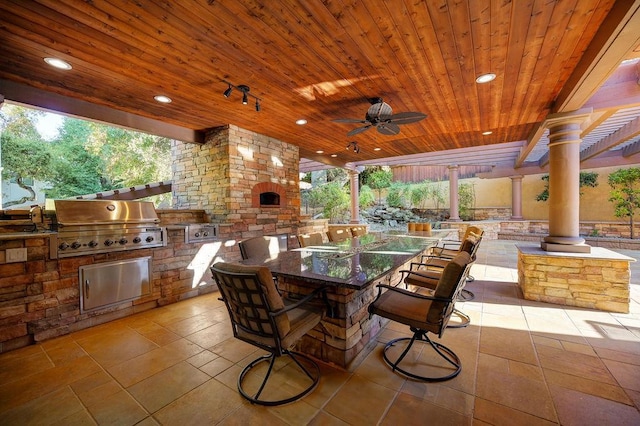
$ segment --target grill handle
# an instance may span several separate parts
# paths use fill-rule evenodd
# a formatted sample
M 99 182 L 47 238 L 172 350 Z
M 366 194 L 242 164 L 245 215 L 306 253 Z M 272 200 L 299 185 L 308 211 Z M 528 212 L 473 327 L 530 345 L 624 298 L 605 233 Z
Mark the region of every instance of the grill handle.
M 86 279 L 84 283 L 84 293 L 85 299 L 89 299 L 89 288 L 90 290 L 89 283 L 89 279 Z

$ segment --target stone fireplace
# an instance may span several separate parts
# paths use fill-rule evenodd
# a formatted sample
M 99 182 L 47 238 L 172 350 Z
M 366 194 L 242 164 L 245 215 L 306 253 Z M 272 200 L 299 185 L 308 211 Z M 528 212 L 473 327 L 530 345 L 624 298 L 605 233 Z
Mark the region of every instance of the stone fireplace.
M 203 145 L 196 144 L 174 143 L 172 148 L 173 160 L 173 203 L 175 209 L 204 209 L 212 222 L 219 224 L 219 238 L 232 242 L 260 235 L 296 235 L 298 231 L 300 208 L 299 175 L 299 147 L 262 135 L 230 125 L 210 130 Z M 221 256 L 227 261 L 239 258 L 237 244 L 223 244 Z

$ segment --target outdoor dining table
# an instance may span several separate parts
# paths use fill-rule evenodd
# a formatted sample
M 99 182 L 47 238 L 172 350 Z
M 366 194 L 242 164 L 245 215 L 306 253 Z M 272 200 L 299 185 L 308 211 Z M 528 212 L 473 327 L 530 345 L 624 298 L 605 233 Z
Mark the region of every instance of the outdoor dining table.
M 369 318 L 367 308 L 377 294 L 376 284 L 396 284 L 400 278 L 400 271 L 409 268 L 411 262 L 416 260 L 431 247 L 449 234 L 451 230 L 434 230 L 430 232 L 394 232 L 372 233 L 342 241 L 284 251 L 268 260 L 243 260 L 242 264 L 267 266 L 277 280 L 279 290 L 284 294 L 293 298 L 307 294 L 319 287 L 325 287 L 331 313 L 325 317 L 320 326 L 310 332 L 301 340 L 297 349 L 324 361 L 346 368 L 351 364 L 379 332 L 385 322 L 379 317 Z

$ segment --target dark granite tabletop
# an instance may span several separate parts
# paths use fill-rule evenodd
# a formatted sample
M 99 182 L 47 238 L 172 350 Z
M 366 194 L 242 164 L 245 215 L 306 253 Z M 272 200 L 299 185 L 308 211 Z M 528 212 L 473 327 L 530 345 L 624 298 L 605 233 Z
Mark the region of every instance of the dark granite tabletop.
M 277 257 L 265 261 L 251 260 L 243 260 L 243 264 L 254 265 L 263 264 L 268 267 L 275 276 L 294 279 L 316 284 L 358 289 L 365 287 L 435 244 L 450 231 L 443 231 L 404 233 L 400 232 L 372 233 L 339 242 L 301 248 L 279 253 Z

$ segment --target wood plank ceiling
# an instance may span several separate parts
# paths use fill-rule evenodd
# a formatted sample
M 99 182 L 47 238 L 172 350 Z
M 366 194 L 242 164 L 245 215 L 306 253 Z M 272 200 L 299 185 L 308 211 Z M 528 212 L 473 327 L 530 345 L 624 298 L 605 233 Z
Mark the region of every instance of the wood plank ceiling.
M 0 6 L 0 94 L 10 101 L 119 124 L 191 142 L 201 141 L 205 130 L 231 124 L 299 146 L 302 158 L 339 166 L 356 162 L 373 164 L 382 159 L 504 144 L 516 150 L 535 133 L 549 113 L 581 107 L 624 59 L 630 56 L 640 40 L 624 26 L 636 17 L 639 1 L 591 0 L 467 0 L 360 0 L 231 0 L 155 1 L 3 0 Z M 397 112 L 416 111 L 429 115 L 420 122 L 403 125 L 398 135 L 383 135 L 372 129 L 348 138 L 347 132 L 360 124 L 334 123 L 333 118 L 364 118 L 371 97 L 381 97 Z M 238 90 L 225 99 L 226 82 L 250 87 L 249 105 L 243 105 Z M 67 60 L 74 68 L 66 72 L 51 68 L 42 61 L 46 56 Z M 496 73 L 495 81 L 478 85 L 474 79 L 484 73 Z M 171 104 L 157 104 L 153 95 L 170 96 Z M 344 149 L 350 140 L 359 143 L 360 153 Z M 294 124 L 301 117 L 309 122 L 303 126 Z M 255 97 L 260 99 L 261 110 L 256 112 Z

